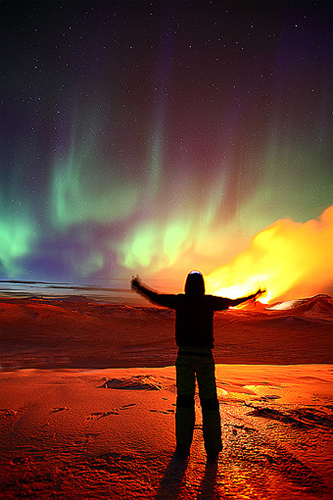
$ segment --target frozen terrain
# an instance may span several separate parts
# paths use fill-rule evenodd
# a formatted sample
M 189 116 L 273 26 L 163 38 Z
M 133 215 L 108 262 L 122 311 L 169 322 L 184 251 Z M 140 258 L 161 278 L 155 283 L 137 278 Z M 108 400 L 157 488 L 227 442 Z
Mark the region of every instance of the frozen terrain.
M 217 463 L 207 462 L 202 439 L 200 403 L 196 397 L 196 429 L 189 459 L 186 463 L 175 458 L 174 418 L 176 395 L 174 362 L 176 353 L 173 337 L 173 313 L 159 308 L 93 304 L 88 301 L 57 301 L 41 299 L 3 299 L 1 303 L 0 441 L 1 445 L 1 499 L 7 499 L 131 499 L 243 499 L 330 500 L 333 495 L 332 465 L 333 453 L 332 297 L 321 296 L 263 308 L 217 313 L 215 323 L 215 346 L 216 372 L 223 433 L 223 450 Z

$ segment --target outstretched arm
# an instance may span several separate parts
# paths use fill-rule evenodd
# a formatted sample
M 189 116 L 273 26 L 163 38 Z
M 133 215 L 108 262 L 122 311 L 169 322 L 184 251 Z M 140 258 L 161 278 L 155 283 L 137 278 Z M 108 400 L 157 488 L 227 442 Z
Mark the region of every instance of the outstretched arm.
M 235 299 L 229 299 L 230 303 L 230 305 L 228 306 L 234 307 L 238 305 L 251 299 L 255 299 L 260 295 L 261 295 L 267 291 L 259 289 L 257 292 L 248 296 Z
M 134 276 L 131 281 L 131 288 L 136 291 L 143 295 L 151 301 L 163 306 L 175 309 L 176 295 L 170 295 L 157 292 L 143 285 L 139 277 L 137 275 L 134 279 Z
M 131 284 L 131 288 L 137 292 L 138 292 L 145 296 L 149 299 L 154 301 L 154 297 L 155 299 L 159 294 L 143 285 L 139 277 L 137 275 L 136 277 L 132 277 Z

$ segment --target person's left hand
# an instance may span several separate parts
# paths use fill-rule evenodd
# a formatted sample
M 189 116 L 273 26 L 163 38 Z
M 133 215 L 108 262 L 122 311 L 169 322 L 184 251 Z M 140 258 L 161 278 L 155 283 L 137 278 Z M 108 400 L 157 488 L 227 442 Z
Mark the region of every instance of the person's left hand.
M 135 290 L 139 289 L 140 285 L 141 287 L 141 282 L 139 277 L 138 274 L 135 278 L 133 275 L 131 282 L 131 288 Z

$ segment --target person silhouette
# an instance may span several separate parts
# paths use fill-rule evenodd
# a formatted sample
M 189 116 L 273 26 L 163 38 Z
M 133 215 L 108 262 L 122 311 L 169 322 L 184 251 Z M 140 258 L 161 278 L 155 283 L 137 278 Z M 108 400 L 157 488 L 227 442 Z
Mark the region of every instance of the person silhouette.
M 203 437 L 208 460 L 216 460 L 222 448 L 221 425 L 215 378 L 215 366 L 212 351 L 214 346 L 213 323 L 214 311 L 221 311 L 255 298 L 262 293 L 260 289 L 255 293 L 245 297 L 234 299 L 205 294 L 205 286 L 203 274 L 198 271 L 192 271 L 186 276 L 185 287 L 185 293 L 177 294 L 166 294 L 157 292 L 144 285 L 138 276 L 132 279 L 131 284 L 132 289 L 143 295 L 151 301 L 162 306 L 175 310 L 176 314 L 175 327 L 175 334 L 178 351 L 176 362 L 176 379 L 177 389 L 176 412 L 176 449 L 178 454 L 185 458 L 189 455 L 192 441 L 195 421 L 195 406 L 194 402 L 195 388 L 195 381 L 197 380 L 203 419 Z

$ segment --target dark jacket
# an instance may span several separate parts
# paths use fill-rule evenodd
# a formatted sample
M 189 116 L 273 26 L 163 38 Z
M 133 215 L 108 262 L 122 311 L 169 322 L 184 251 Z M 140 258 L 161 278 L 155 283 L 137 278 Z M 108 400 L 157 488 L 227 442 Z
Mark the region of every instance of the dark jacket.
M 214 344 L 213 327 L 213 319 L 214 311 L 222 310 L 226 310 L 232 303 L 231 299 L 209 295 L 198 295 L 192 296 L 189 294 L 164 294 L 155 292 L 141 285 L 139 291 L 152 301 L 160 305 L 176 310 L 176 321 L 175 328 L 176 342 L 179 347 L 192 347 L 213 348 Z

